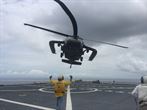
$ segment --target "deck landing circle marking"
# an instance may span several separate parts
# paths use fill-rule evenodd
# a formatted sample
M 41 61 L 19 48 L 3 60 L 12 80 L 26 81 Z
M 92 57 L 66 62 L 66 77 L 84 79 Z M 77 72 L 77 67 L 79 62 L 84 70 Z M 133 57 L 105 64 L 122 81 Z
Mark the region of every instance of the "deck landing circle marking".
M 71 91 L 72 94 L 77 94 L 80 93 L 78 94 L 83 93 L 90 93 L 98 91 L 98 89 L 96 88 L 88 88 L 88 90 L 82 91 L 73 92 Z M 41 88 L 37 90 L 41 91 L 39 92 L 50 93 L 54 93 L 54 91 L 49 90 L 45 90 L 48 88 Z M 71 88 L 71 90 L 74 90 L 76 88 Z M 83 88 L 80 89 L 83 90 Z

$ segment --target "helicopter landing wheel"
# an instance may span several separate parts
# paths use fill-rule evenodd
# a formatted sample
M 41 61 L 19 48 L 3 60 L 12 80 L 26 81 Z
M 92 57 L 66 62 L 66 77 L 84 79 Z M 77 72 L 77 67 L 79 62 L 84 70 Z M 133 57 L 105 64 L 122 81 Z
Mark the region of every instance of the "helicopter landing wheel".
M 81 57 L 80 60 L 83 61 L 83 57 Z
M 63 53 L 61 53 L 60 55 L 61 59 L 63 57 Z
M 86 52 L 89 53 L 89 50 L 87 48 Z
M 62 44 L 58 43 L 58 47 L 62 46 L 60 45 Z

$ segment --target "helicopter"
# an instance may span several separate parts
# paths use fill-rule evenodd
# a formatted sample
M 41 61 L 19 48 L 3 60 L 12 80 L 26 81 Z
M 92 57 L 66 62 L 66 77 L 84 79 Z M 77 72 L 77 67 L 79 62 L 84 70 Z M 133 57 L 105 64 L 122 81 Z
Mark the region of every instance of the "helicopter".
M 95 57 L 97 54 L 97 50 L 84 44 L 83 39 L 84 41 L 84 39 L 78 36 L 78 28 L 77 23 L 75 18 L 71 12 L 68 8 L 62 1 L 58 0 L 54 0 L 55 2 L 59 4 L 64 11 L 68 16 L 72 24 L 73 29 L 73 33 L 74 34 L 70 35 L 56 31 L 49 29 L 48 29 L 38 26 L 26 23 L 24 23 L 24 25 L 29 26 L 40 29 L 46 31 L 56 34 L 66 37 L 67 38 L 63 41 L 57 41 L 55 40 L 49 41 L 49 45 L 52 53 L 55 54 L 56 54 L 55 45 L 56 44 L 59 46 L 57 47 L 61 47 L 61 51 L 63 51 L 60 53 L 60 57 L 63 58 L 64 55 L 65 59 L 63 59 L 62 58 L 62 62 L 70 64 L 70 69 L 72 66 L 73 65 L 81 65 L 83 60 L 83 56 L 85 53 L 85 52 L 87 53 L 91 51 L 91 55 L 89 57 L 89 61 L 92 61 Z M 127 48 L 129 47 L 114 44 L 101 41 L 96 41 L 100 43 L 101 43 L 115 46 L 123 48 Z

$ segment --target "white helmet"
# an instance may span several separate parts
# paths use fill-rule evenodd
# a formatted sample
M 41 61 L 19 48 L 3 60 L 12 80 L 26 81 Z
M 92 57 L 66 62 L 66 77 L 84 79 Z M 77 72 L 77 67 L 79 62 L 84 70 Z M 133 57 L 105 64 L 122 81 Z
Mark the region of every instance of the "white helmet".
M 146 84 L 147 84 L 147 76 L 142 76 L 141 79 L 141 83 Z
M 59 75 L 61 76 L 58 76 L 58 80 L 60 81 L 64 80 L 64 76 L 63 75 Z

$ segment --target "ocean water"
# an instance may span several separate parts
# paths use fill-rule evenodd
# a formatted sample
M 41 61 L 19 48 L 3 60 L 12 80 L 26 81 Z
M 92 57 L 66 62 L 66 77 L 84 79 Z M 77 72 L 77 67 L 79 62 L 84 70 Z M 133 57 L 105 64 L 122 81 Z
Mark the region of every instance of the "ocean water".
M 139 84 L 140 83 L 140 79 L 118 79 L 120 78 L 116 79 L 115 78 L 113 79 L 100 79 L 101 82 L 113 83 L 113 82 L 117 83 L 128 84 Z
M 28 84 L 37 83 L 41 83 L 48 82 L 48 79 L 1 79 L 0 81 L 0 85 L 9 85 L 24 84 Z M 139 79 L 111 79 L 113 78 L 109 79 L 105 79 L 101 78 L 103 79 L 98 79 L 100 82 L 105 83 L 111 83 L 115 82 L 117 85 L 117 83 L 122 84 L 138 84 L 140 82 Z M 85 80 L 88 81 L 97 81 L 95 80 Z M 83 81 L 85 81 L 84 79 Z
M 4 79 L 0 80 L 0 85 L 13 85 L 24 84 L 28 84 L 39 83 L 43 83 L 48 81 L 48 79 L 7 79 L 3 80 Z

